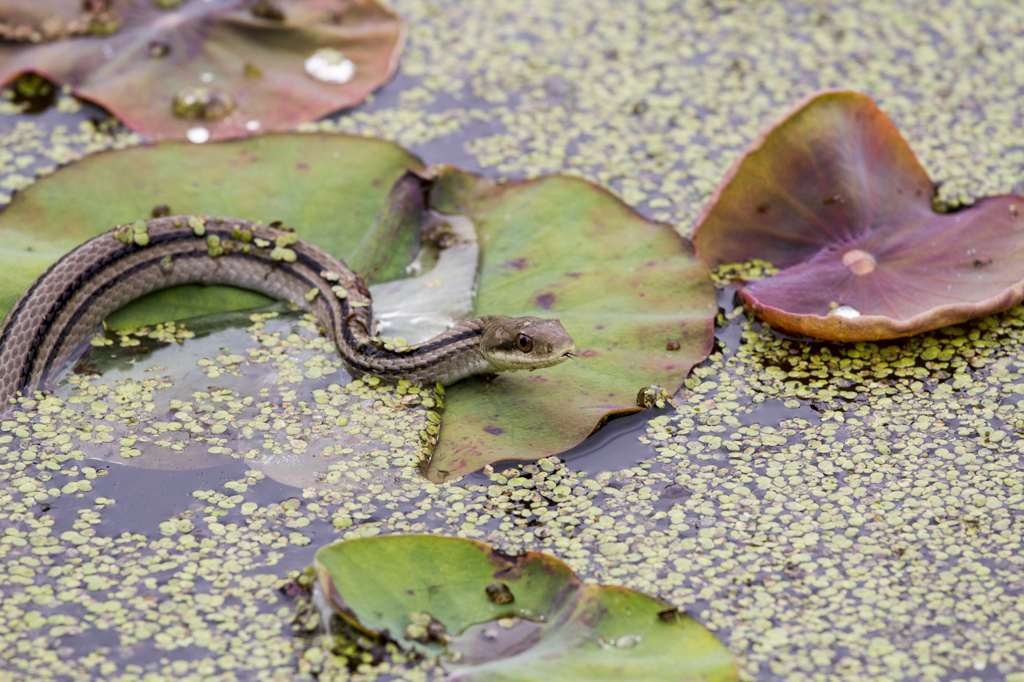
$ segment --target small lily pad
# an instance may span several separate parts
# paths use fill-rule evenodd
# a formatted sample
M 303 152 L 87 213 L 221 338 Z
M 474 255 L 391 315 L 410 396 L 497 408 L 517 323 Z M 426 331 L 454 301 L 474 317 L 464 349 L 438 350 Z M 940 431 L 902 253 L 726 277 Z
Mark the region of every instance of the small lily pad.
M 424 535 L 372 537 L 338 542 L 319 549 L 314 564 L 319 587 L 333 608 L 352 625 L 374 635 L 384 635 L 408 649 L 439 656 L 442 666 L 453 674 L 448 679 L 469 682 L 528 681 L 565 682 L 616 680 L 725 682 L 738 679 L 736 665 L 726 648 L 700 624 L 658 599 L 622 587 L 584 585 L 561 560 L 535 551 L 510 557 L 479 541 Z
M 33 71 L 62 85 L 70 85 L 77 95 L 100 104 L 133 129 L 154 138 L 188 139 L 198 142 L 283 130 L 357 103 L 393 76 L 404 41 L 405 28 L 397 15 L 383 3 L 371 0 L 355 3 L 339 0 L 300 3 L 293 0 L 131 0 L 96 4 L 95 12 L 79 0 L 0 0 L 0 13 L 13 40 L 0 43 L 0 84 Z
M 537 459 L 560 453 L 578 444 L 609 418 L 637 411 L 637 390 L 654 383 L 674 394 L 692 367 L 710 353 L 716 308 L 712 284 L 707 271 L 686 242 L 665 225 L 647 221 L 606 190 L 576 177 L 552 176 L 526 181 L 500 183 L 449 167 L 438 170 L 430 205 L 440 212 L 467 215 L 477 228 L 481 254 L 481 273 L 474 314 L 530 315 L 558 319 L 574 339 L 579 358 L 542 371 L 507 373 L 490 380 L 472 377 L 448 388 L 440 439 L 427 476 L 435 480 L 462 475 L 502 459 Z
M 827 340 L 846 341 L 878 340 L 910 335 L 1005 310 L 1024 299 L 1024 196 L 992 196 L 954 213 L 940 213 L 933 209 L 934 185 L 892 122 L 865 94 L 842 91 L 816 94 L 797 105 L 794 110 L 762 134 L 728 172 L 699 219 L 693 239 L 702 258 L 711 266 L 759 258 L 784 269 L 768 279 L 747 284 L 739 291 L 745 305 L 759 317 L 778 328 Z

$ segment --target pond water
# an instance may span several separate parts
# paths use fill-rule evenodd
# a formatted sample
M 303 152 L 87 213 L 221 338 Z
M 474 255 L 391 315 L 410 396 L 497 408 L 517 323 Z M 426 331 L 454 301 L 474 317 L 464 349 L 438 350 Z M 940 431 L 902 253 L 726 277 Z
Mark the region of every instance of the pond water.
M 738 311 L 729 289 L 720 292 L 716 350 L 676 396 L 677 407 L 615 419 L 557 462 L 495 464 L 493 478 L 480 473 L 440 486 L 415 477 L 416 438 L 428 410 L 399 408 L 374 386 L 355 386 L 342 406 L 316 400 L 349 384 L 307 320 L 282 308 L 257 331 L 249 318 L 183 326 L 197 335 L 177 341 L 107 335 L 112 345 L 92 348 L 64 388 L 64 404 L 25 404 L 23 420 L 4 416 L 0 439 L 0 551 L 1 666 L 12 675 L 85 679 L 208 679 L 217 675 L 251 679 L 345 679 L 336 662 L 321 660 L 301 589 L 290 582 L 324 542 L 380 533 L 435 532 L 483 539 L 509 552 L 536 550 L 557 554 L 585 580 L 630 586 L 686 608 L 736 652 L 743 680 L 898 680 L 1019 682 L 1024 668 L 1024 490 L 1022 308 L 904 341 L 846 346 L 804 342 L 774 334 Z M 799 98 L 818 88 L 852 88 L 871 93 L 894 120 L 949 199 L 1021 190 L 1023 16 L 1009 3 L 687 3 L 401 2 L 412 31 L 401 74 L 366 104 L 322 122 L 320 127 L 394 139 L 426 159 L 506 178 L 568 171 L 611 186 L 647 216 L 687 229 L 729 164 L 758 131 Z M 59 95 L 54 108 L 29 116 L 0 111 L 0 200 L 82 154 L 139 142 L 91 105 Z M 377 679 L 432 679 L 440 671 L 412 661 L 381 673 Z M 324 453 L 325 446 L 346 439 L 351 452 Z M 70 451 L 90 449 L 101 459 L 76 459 Z M 571 490 L 564 498 L 549 494 L 556 483 Z M 299 479 L 283 481 L 295 457 Z

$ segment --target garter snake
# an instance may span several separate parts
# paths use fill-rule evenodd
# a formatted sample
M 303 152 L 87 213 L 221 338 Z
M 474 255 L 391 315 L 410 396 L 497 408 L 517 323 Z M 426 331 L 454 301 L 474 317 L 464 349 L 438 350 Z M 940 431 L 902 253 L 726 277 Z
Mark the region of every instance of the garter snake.
M 76 347 L 107 315 L 148 292 L 186 283 L 224 284 L 254 290 L 277 299 L 294 302 L 315 315 L 353 376 L 373 375 L 385 379 L 450 384 L 472 375 L 551 367 L 572 356 L 575 345 L 558 320 L 527 317 L 488 316 L 467 320 L 418 345 L 401 347 L 386 346 L 376 334 L 370 295 L 358 276 L 341 261 L 285 229 L 231 218 L 195 215 L 157 218 L 125 225 L 91 239 L 64 255 L 36 280 L 11 309 L 0 331 L 0 404 L 5 404 L 17 394 L 41 388 L 58 373 Z

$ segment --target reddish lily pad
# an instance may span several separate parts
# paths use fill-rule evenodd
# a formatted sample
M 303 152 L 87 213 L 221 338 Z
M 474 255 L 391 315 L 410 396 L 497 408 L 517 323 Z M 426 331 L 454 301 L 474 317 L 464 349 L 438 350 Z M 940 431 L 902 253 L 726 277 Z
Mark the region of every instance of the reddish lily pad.
M 481 272 L 474 314 L 529 315 L 559 319 L 574 339 L 579 358 L 542 371 L 503 374 L 492 380 L 472 378 L 447 388 L 445 417 L 427 477 L 436 480 L 459 476 L 502 459 L 537 459 L 562 452 L 576 445 L 610 417 L 637 411 L 637 391 L 653 383 L 675 392 L 693 365 L 705 359 L 713 343 L 714 292 L 707 270 L 692 253 L 690 246 L 667 226 L 646 220 L 605 190 L 581 179 L 553 176 L 527 181 L 500 183 L 447 166 L 439 171 L 431 196 L 431 206 L 444 213 L 466 215 L 475 222 L 481 251 Z
M 367 538 L 333 543 L 317 551 L 314 566 L 319 587 L 341 617 L 372 636 L 386 635 L 406 648 L 437 656 L 443 667 L 453 674 L 446 679 L 467 682 L 532 681 L 559 682 L 704 680 L 708 682 L 726 682 L 738 679 L 735 662 L 724 646 L 700 624 L 660 600 L 626 588 L 583 584 L 561 560 L 536 552 L 509 557 L 478 541 L 425 535 L 410 535 Z
M 1013 195 L 989 197 L 955 213 L 937 213 L 931 205 L 936 188 L 890 119 L 866 95 L 845 91 L 819 93 L 804 100 L 779 122 L 767 129 L 731 168 L 699 218 L 693 239 L 702 258 L 711 266 L 759 257 L 783 269 L 771 278 L 747 284 L 740 290 L 745 306 L 774 327 L 836 342 L 876 340 L 910 335 L 990 314 L 1017 305 L 1024 296 L 1024 197 Z
M 394 75 L 405 36 L 404 24 L 390 8 L 375 0 L 193 0 L 125 0 L 110 4 L 95 3 L 102 11 L 84 12 L 82 0 L 0 0 L 3 34 L 25 42 L 0 42 L 0 83 L 6 83 L 24 72 L 34 72 L 73 88 L 77 95 L 102 105 L 131 128 L 154 138 L 185 138 L 200 141 L 247 136 L 257 132 L 283 130 L 357 103 Z

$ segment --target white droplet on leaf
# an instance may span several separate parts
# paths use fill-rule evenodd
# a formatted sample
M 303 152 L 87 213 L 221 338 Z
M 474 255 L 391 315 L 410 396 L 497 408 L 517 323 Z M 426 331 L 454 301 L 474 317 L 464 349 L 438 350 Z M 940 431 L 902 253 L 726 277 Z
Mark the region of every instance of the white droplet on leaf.
M 831 314 L 850 319 L 856 318 L 860 316 L 860 312 L 851 306 L 847 305 L 841 305 L 834 309 Z
M 193 143 L 200 144 L 207 142 L 210 137 L 210 131 L 204 127 L 195 127 L 189 129 L 186 133 L 187 139 Z
M 323 82 L 341 84 L 349 82 L 355 75 L 355 66 L 353 62 L 345 57 L 341 52 L 333 48 L 320 48 L 305 60 L 304 66 L 307 73 L 314 78 Z
M 257 131 L 260 127 L 260 122 L 256 120 L 250 120 L 245 124 L 245 128 L 249 131 Z

